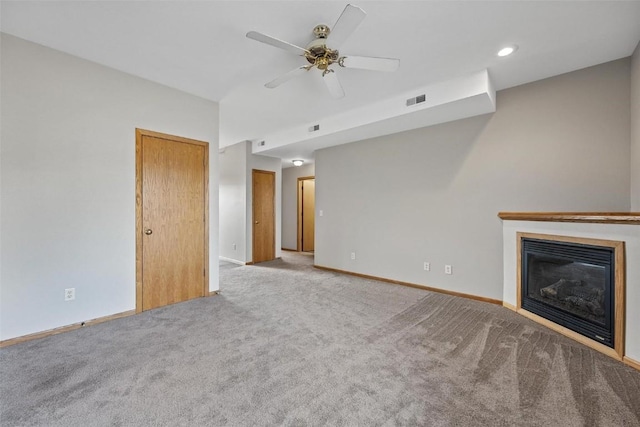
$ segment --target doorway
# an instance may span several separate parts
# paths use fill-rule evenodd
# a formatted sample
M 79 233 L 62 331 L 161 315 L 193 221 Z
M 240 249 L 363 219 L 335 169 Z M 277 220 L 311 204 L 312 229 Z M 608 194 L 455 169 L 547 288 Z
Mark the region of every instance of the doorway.
M 313 252 L 315 243 L 314 239 L 315 225 L 315 177 L 302 177 L 298 179 L 298 235 L 297 250 L 304 252 Z
M 258 263 L 275 259 L 275 172 L 252 169 L 253 233 L 253 246 L 252 263 Z
M 143 311 L 207 295 L 208 285 L 208 192 L 208 143 L 136 128 L 136 312 Z

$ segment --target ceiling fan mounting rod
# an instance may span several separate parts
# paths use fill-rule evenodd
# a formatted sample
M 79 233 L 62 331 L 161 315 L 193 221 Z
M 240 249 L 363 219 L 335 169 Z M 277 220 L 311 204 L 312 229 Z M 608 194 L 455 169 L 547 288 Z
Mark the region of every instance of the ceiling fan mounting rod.
M 328 26 L 324 24 L 320 24 L 315 27 L 314 26 L 313 32 L 317 39 L 318 38 L 326 39 L 330 33 L 331 32 L 329 26 Z

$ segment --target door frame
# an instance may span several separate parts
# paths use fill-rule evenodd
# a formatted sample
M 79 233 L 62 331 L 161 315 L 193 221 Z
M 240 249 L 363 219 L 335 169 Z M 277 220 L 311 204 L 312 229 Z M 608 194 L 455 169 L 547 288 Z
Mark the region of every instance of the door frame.
M 142 152 L 142 141 L 144 136 L 168 140 L 175 142 L 196 145 L 204 147 L 204 236 L 204 263 L 205 267 L 203 283 L 202 296 L 207 296 L 209 287 L 209 175 L 209 142 L 202 141 L 136 128 L 135 163 L 136 197 L 135 206 L 136 250 L 136 313 L 141 313 L 143 308 L 143 236 L 142 183 L 143 185 L 142 174 L 143 159 Z
M 315 180 L 315 176 L 307 176 L 303 177 L 298 177 L 297 182 L 297 251 L 300 252 L 302 251 L 302 239 L 303 225 L 301 220 L 302 216 L 303 205 L 302 188 L 303 181 L 312 179 Z M 314 195 L 314 203 L 315 201 L 315 193 Z
M 273 216 L 272 220 L 273 228 L 273 246 L 274 260 L 276 257 L 276 208 L 276 172 L 267 170 L 256 169 L 252 169 L 251 180 L 252 178 L 251 191 L 252 213 L 252 229 L 252 257 L 251 264 L 256 264 L 255 249 L 256 245 L 255 242 L 256 238 L 255 225 L 255 205 L 256 195 L 254 185 L 254 177 L 256 173 L 268 174 L 273 176 L 273 194 L 274 196 L 272 201 L 273 211 Z

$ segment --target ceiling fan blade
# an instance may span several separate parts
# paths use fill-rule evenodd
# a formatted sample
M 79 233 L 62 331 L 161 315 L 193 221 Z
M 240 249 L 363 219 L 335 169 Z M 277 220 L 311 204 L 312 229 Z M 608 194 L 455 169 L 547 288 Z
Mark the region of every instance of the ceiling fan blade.
M 327 39 L 332 49 L 338 49 L 355 30 L 365 18 L 366 14 L 361 8 L 348 4 L 345 8 L 332 29 Z
M 307 49 L 300 47 L 265 34 L 253 31 L 251 31 L 246 34 L 246 37 L 281 49 L 283 49 L 295 54 L 300 55 L 304 55 L 309 53 Z
M 298 76 L 311 69 L 307 66 L 303 66 L 298 68 L 294 69 L 275 79 L 265 84 L 265 87 L 270 88 L 274 88 L 288 81 L 293 78 Z
M 347 56 L 340 58 L 339 65 L 346 68 L 354 68 L 378 71 L 392 72 L 397 70 L 399 66 L 399 59 L 389 58 L 368 57 L 358 56 Z
M 328 69 L 323 72 L 322 76 L 325 83 L 329 91 L 334 98 L 340 98 L 344 97 L 345 93 L 342 87 L 334 70 Z

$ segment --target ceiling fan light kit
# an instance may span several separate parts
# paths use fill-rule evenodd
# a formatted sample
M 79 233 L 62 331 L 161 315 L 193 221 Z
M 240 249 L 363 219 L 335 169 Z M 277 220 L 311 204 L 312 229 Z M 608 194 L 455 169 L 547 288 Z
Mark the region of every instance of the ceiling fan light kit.
M 338 19 L 332 30 L 329 26 L 322 24 L 315 26 L 313 30 L 315 38 L 304 48 L 252 30 L 245 35 L 249 38 L 279 48 L 304 57 L 309 64 L 292 70 L 264 85 L 268 88 L 274 88 L 314 68 L 322 71 L 322 77 L 329 92 L 334 98 L 342 98 L 345 93 L 335 72 L 335 66 L 343 68 L 354 68 L 378 71 L 396 71 L 399 65 L 399 59 L 355 56 L 348 55 L 341 56 L 338 49 L 347 38 L 351 35 L 367 15 L 361 8 L 348 4 Z

